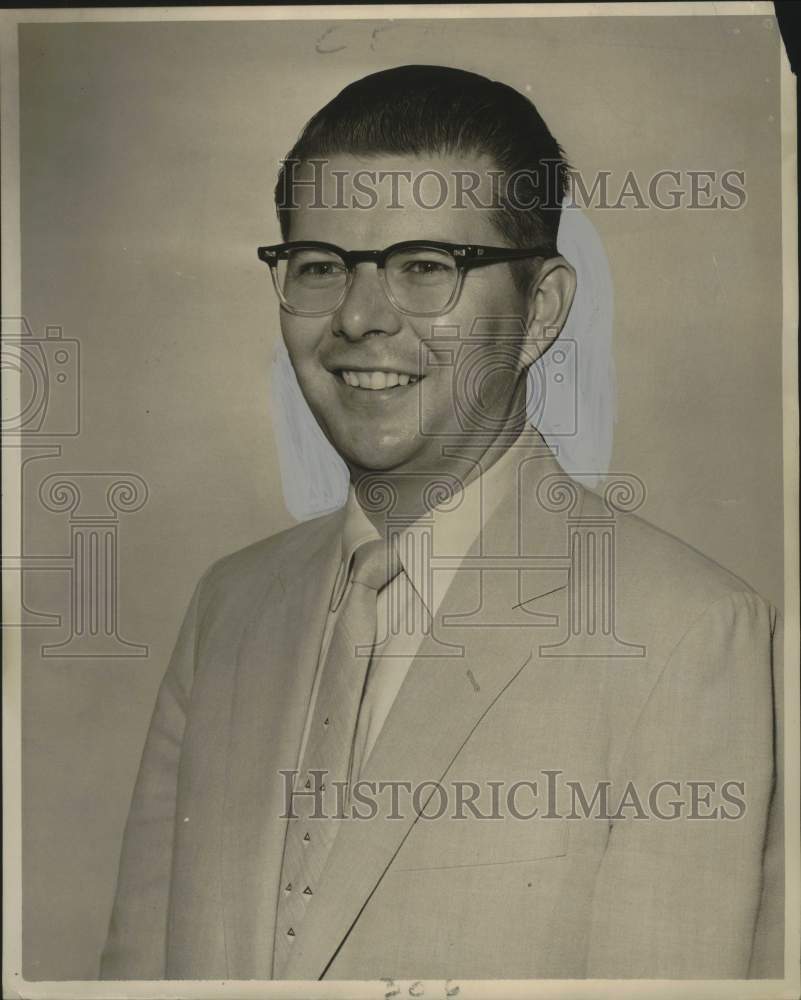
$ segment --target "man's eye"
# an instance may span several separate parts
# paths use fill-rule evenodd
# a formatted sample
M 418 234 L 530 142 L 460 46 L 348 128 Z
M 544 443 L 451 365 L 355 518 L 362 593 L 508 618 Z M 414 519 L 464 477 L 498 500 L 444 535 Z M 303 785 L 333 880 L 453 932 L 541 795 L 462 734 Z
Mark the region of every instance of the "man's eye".
M 417 260 L 408 262 L 404 267 L 404 271 L 408 273 L 424 275 L 443 273 L 450 272 L 451 268 L 447 263 L 436 260 Z
M 311 261 L 297 264 L 295 270 L 297 275 L 305 277 L 325 277 L 337 275 L 342 273 L 343 269 L 342 265 L 334 262 L 326 261 Z

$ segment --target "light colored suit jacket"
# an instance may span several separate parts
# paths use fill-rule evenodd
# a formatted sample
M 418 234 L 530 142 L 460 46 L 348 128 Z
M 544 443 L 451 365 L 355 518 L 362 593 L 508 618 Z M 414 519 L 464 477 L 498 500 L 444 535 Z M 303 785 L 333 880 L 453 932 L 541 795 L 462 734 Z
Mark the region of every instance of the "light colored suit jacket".
M 419 818 L 406 809 L 402 819 L 343 823 L 285 978 L 715 978 L 781 974 L 781 823 L 768 839 L 768 814 L 775 782 L 772 644 L 777 620 L 773 608 L 736 576 L 631 513 L 613 513 L 600 497 L 574 484 L 560 490 L 553 476 L 564 478 L 552 457 L 530 455 L 521 460 L 518 480 L 486 526 L 474 552 L 483 556 L 538 556 L 519 574 L 499 567 L 458 572 L 438 611 L 433 632 L 417 655 L 360 777 L 364 780 L 454 784 L 545 780 L 544 771 L 560 772 L 558 818 L 518 818 Z M 270 979 L 285 823 L 283 769 L 295 768 L 328 602 L 340 557 L 341 512 L 297 526 L 224 559 L 209 570 L 196 589 L 158 697 L 126 828 L 115 904 L 101 968 L 103 978 Z M 683 813 L 670 821 L 628 809 L 616 818 L 569 818 L 568 781 L 579 782 L 588 797 L 605 782 L 614 802 L 631 782 L 642 804 L 660 781 L 659 808 L 679 799 Z M 714 792 L 696 791 L 695 815 L 723 806 L 732 818 L 689 819 L 692 781 L 715 783 Z M 741 782 L 744 810 L 725 805 L 719 790 L 724 782 Z M 600 599 L 596 582 L 609 569 L 615 591 Z M 460 656 L 441 656 L 441 640 L 461 647 Z M 534 802 L 521 794 L 517 804 L 527 813 Z M 769 882 L 762 877 L 767 838 Z

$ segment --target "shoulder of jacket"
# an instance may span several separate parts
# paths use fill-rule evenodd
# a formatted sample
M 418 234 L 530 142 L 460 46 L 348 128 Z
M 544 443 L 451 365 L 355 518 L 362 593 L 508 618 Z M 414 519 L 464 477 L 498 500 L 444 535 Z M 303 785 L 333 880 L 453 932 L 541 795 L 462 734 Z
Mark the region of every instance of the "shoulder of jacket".
M 614 552 L 617 583 L 624 593 L 639 594 L 652 606 L 663 601 L 674 607 L 680 604 L 701 610 L 728 596 L 743 595 L 751 602 L 770 604 L 748 582 L 692 545 L 634 513 L 616 512 L 612 520 L 614 524 Z M 581 513 L 595 520 L 608 511 L 600 496 L 586 489 Z
M 215 561 L 202 576 L 199 587 L 207 596 L 216 592 L 256 587 L 261 588 L 272 579 L 282 567 L 290 563 L 302 567 L 306 560 L 314 561 L 315 556 L 341 529 L 343 511 L 338 511 L 296 525 L 244 547 Z

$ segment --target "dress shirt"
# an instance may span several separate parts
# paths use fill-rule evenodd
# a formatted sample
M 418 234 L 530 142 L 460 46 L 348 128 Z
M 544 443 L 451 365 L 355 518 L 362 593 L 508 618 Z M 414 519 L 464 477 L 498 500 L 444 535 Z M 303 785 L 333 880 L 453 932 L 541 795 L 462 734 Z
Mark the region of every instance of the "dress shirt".
M 355 781 L 367 761 L 429 626 L 436 614 L 458 567 L 436 569 L 432 574 L 431 592 L 426 598 L 425 568 L 420 558 L 415 559 L 412 526 L 401 531 L 398 548 L 403 570 L 377 596 L 377 643 L 367 680 L 354 739 L 354 764 L 350 781 Z M 513 459 L 518 450 L 512 445 L 482 475 L 472 480 L 459 495 L 459 499 L 433 508 L 427 522 L 433 536 L 433 556 L 464 559 L 505 491 L 513 486 L 517 464 Z M 360 506 L 352 485 L 349 491 L 342 533 L 342 559 L 331 597 L 298 760 L 298 769 L 303 757 L 323 668 L 335 623 L 349 583 L 348 574 L 353 553 L 363 543 L 381 536 Z M 402 628 L 381 642 L 391 608 L 394 609 Z

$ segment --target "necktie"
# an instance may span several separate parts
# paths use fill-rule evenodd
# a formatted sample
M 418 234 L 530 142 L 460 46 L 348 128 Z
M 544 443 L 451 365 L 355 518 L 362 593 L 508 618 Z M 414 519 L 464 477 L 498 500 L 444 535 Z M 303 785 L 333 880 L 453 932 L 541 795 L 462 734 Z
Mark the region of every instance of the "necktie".
M 274 954 L 274 977 L 280 978 L 307 911 L 312 902 L 341 821 L 335 818 L 344 801 L 342 789 L 338 791 L 335 782 L 347 782 L 352 764 L 354 735 L 377 628 L 376 605 L 378 592 L 399 572 L 400 565 L 395 555 L 390 556 L 382 539 L 361 544 L 354 554 L 350 586 L 334 628 L 324 665 L 303 760 L 295 785 L 297 791 L 323 793 L 294 795 L 292 805 L 295 816 L 288 821 L 278 902 Z

